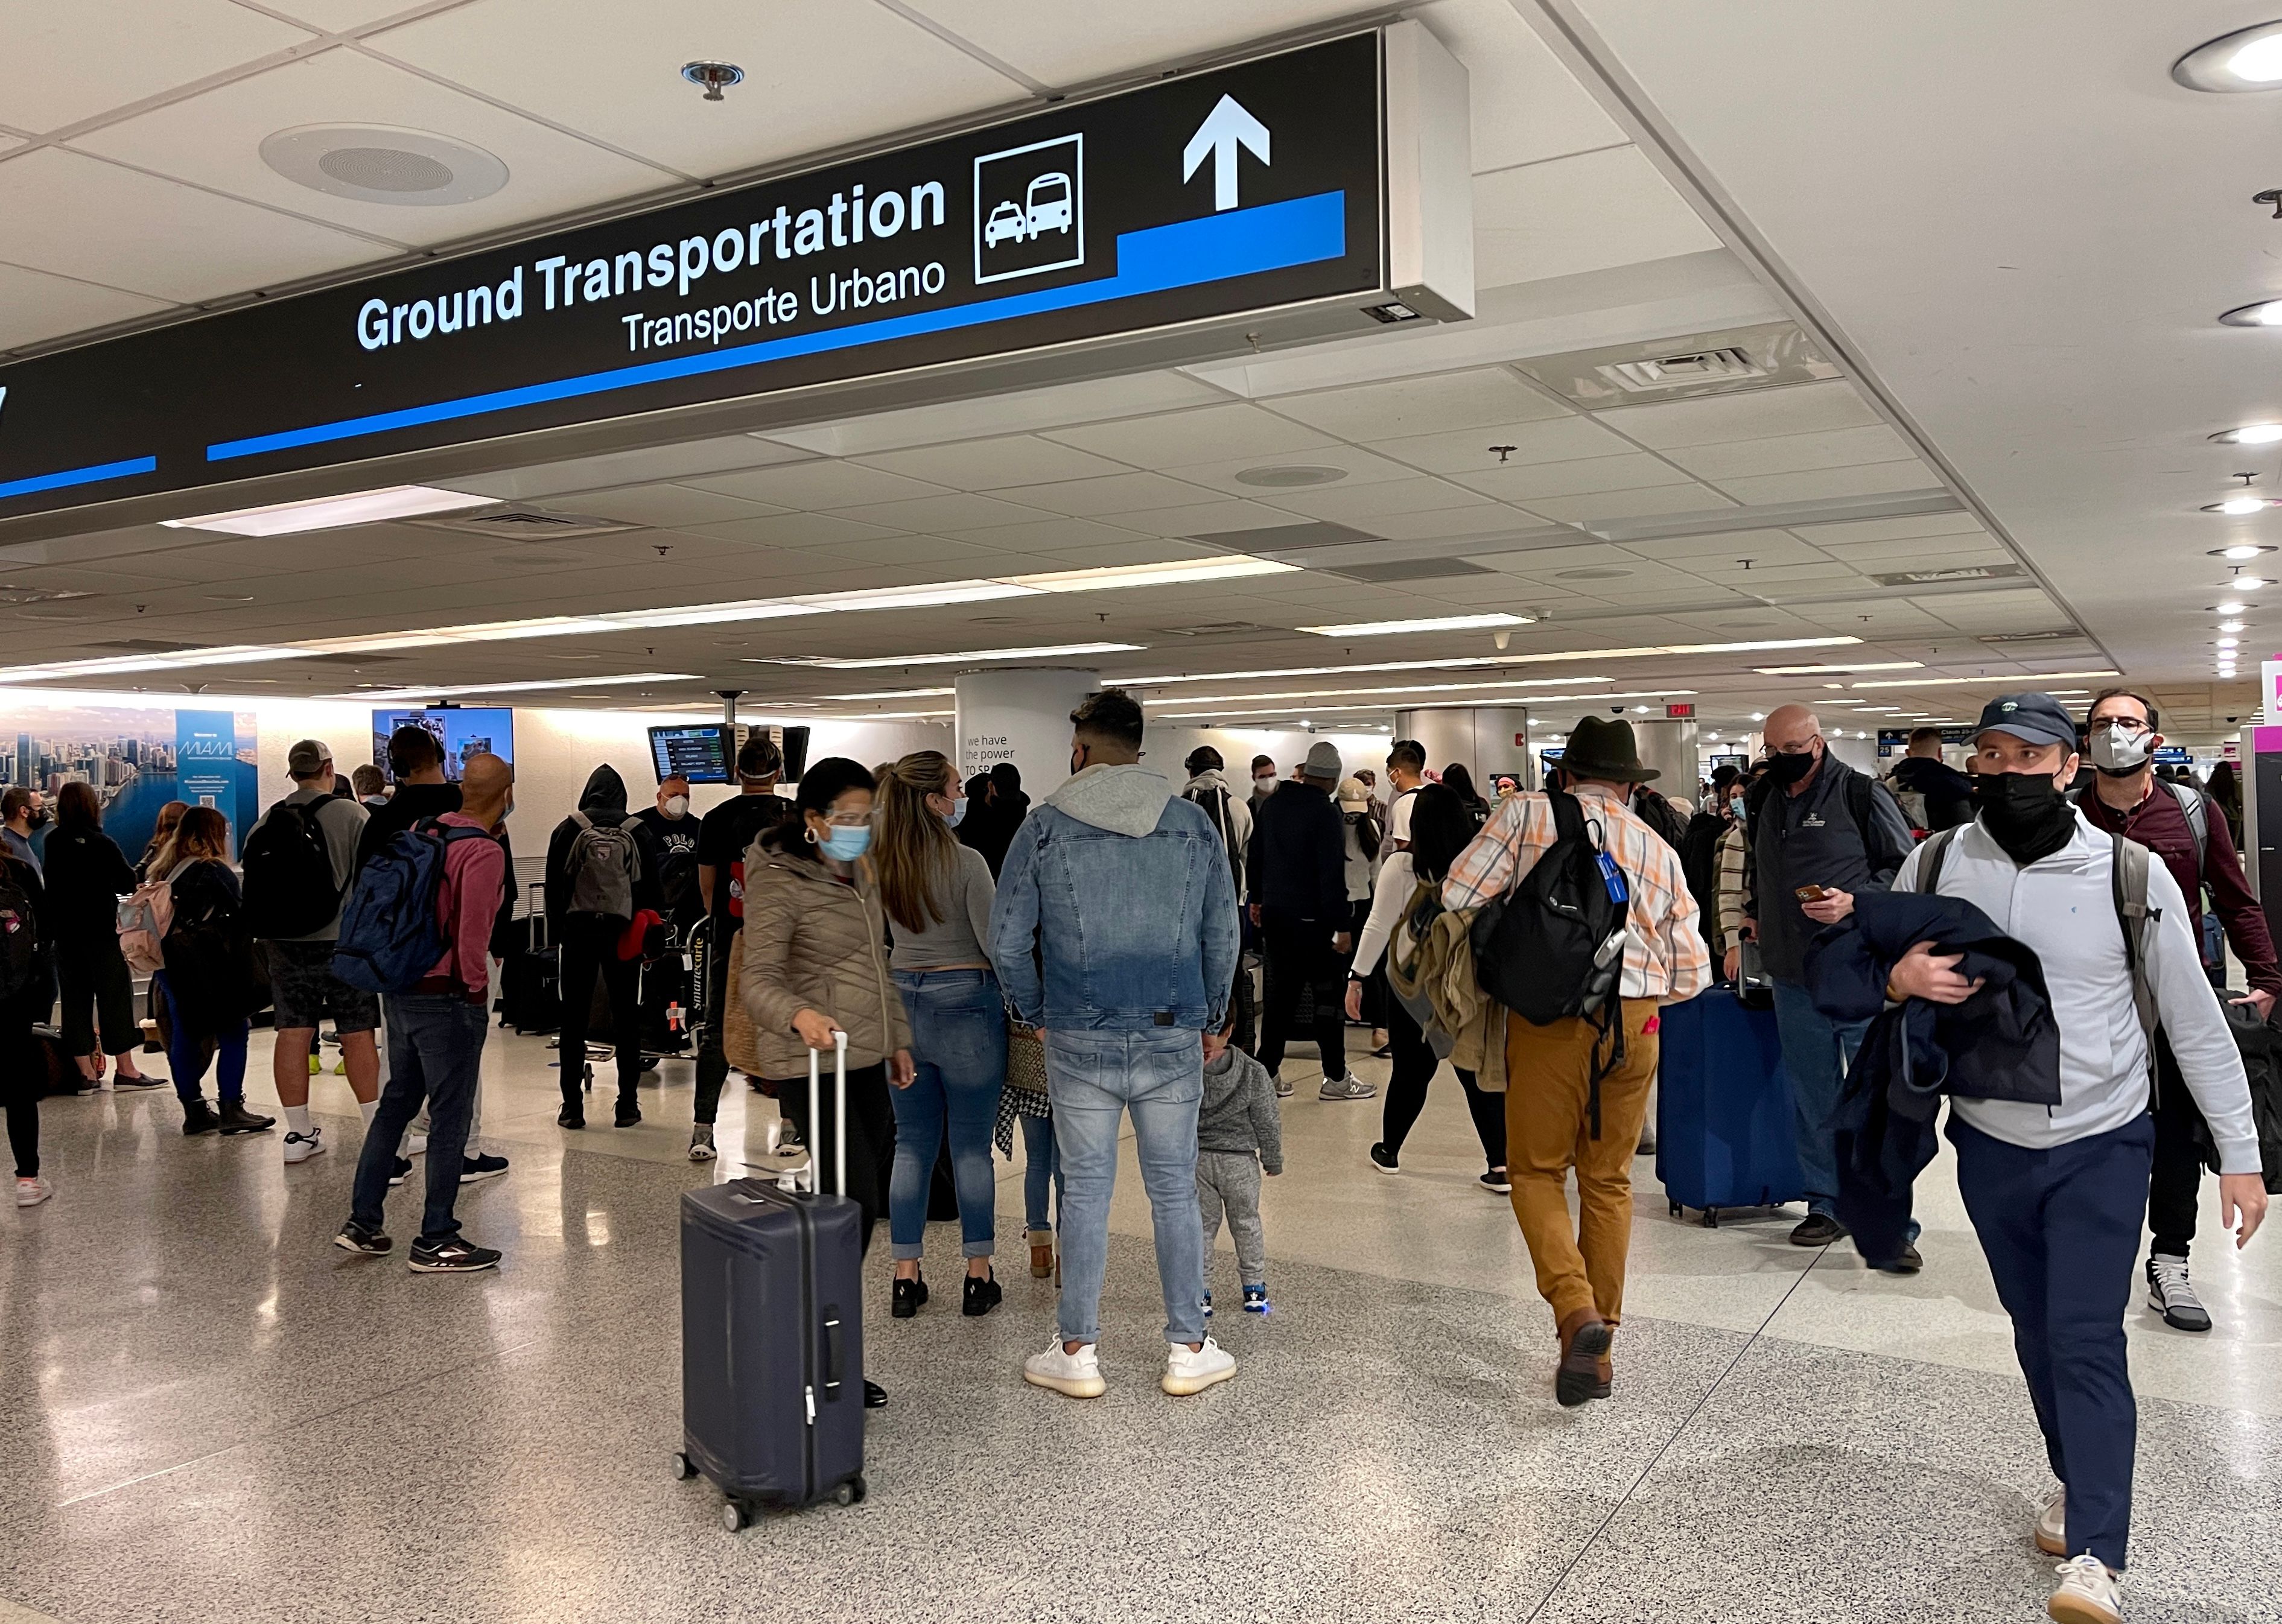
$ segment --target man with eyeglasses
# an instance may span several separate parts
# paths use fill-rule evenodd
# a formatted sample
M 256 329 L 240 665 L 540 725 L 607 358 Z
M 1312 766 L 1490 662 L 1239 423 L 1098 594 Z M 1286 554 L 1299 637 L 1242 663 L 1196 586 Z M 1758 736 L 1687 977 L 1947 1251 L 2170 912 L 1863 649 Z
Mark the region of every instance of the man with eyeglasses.
M 2155 703 L 2141 692 L 2118 686 L 2100 692 L 2087 712 L 2088 760 L 2095 773 L 2092 793 L 2079 796 L 2079 808 L 2095 828 L 2137 841 L 2161 857 L 2180 885 L 2193 940 L 2206 948 L 2206 973 L 2216 986 L 2225 983 L 2224 952 L 2211 955 L 2204 932 L 2201 895 L 2207 886 L 2226 937 L 2244 967 L 2250 991 L 2239 1002 L 2266 1020 L 2282 987 L 2282 968 L 2262 907 L 2248 889 L 2227 822 L 2193 785 L 2156 779 L 2153 754 L 2162 741 Z M 2188 1251 L 2196 1230 L 2200 1179 L 2212 1140 L 2163 1032 L 2155 1039 L 2157 1077 L 2148 1220 L 2154 1244 L 2145 1264 L 2149 1307 L 2177 1330 L 2198 1333 L 2209 1331 L 2213 1319 L 2189 1280 Z
M 1763 725 L 1768 771 L 1746 796 L 1747 894 L 1756 899 L 1757 915 L 1743 921 L 1743 934 L 1758 941 L 1774 993 L 1784 1063 L 1794 1094 L 1794 1135 L 1810 1211 L 1789 1238 L 1801 1247 L 1828 1246 L 1847 1233 L 1835 1215 L 1837 1169 L 1831 1114 L 1867 1022 L 1836 1022 L 1818 1010 L 1805 985 L 1805 950 L 1817 931 L 1846 916 L 1855 893 L 1885 891 L 1914 846 L 1908 824 L 1886 786 L 1830 754 L 1812 710 L 1793 703 L 1771 712 Z M 1921 1265 L 1913 1246 L 1886 1266 L 1898 1272 L 1913 1272 Z

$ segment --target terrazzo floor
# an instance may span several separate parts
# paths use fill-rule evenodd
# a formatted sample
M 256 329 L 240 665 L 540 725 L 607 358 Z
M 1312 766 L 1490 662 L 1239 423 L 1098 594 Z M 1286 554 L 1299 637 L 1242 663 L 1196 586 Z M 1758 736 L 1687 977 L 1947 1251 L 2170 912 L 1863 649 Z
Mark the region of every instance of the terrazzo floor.
M 1318 1102 L 1305 1059 L 1285 1110 L 1288 1172 L 1266 1188 L 1273 1314 L 1214 1321 L 1240 1373 L 1202 1396 L 1166 1398 L 1147 1213 L 1129 1156 L 1115 1210 L 1102 1354 L 1110 1395 L 1083 1404 L 1023 1386 L 1018 1364 L 1052 1333 L 1052 1288 L 1024 1266 L 1021 1168 L 999 1164 L 1003 1309 L 978 1321 L 957 1314 L 956 1233 L 932 1228 L 936 1300 L 912 1322 L 888 1318 L 885 1244 L 869 1264 L 868 1372 L 893 1394 L 866 1440 L 870 1499 L 722 1530 L 713 1492 L 665 1469 L 679 1438 L 678 1194 L 763 1159 L 770 1104 L 739 1088 L 724 1099 L 721 1164 L 686 1162 L 691 1067 L 666 1062 L 635 1129 L 556 1130 L 551 1049 L 495 1031 L 485 1057 L 485 1140 L 514 1169 L 462 1195 L 468 1232 L 507 1253 L 497 1273 L 437 1279 L 335 1250 L 359 1130 L 345 1083 L 324 1078 L 315 1098 L 335 1151 L 289 1171 L 277 1138 L 183 1141 L 170 1093 L 51 1100 L 43 1112 L 52 1203 L 0 1218 L 0 1624 L 415 1620 L 1991 1620 L 2040 1618 L 2051 1568 L 2026 1536 L 2048 1481 L 2009 1340 L 1944 1161 L 1921 1188 L 1927 1272 L 1899 1280 L 1783 1241 L 1795 1214 L 1734 1215 L 1716 1231 L 1673 1220 L 1644 1159 L 1616 1399 L 1568 1412 L 1551 1402 L 1551 1330 L 1508 1207 L 1484 1191 L 1462 1102 L 1446 1075 L 1393 1179 L 1368 1166 L 1379 1105 Z M 2282 1228 L 2239 1258 L 2206 1244 L 2196 1264 L 2219 1330 L 2186 1338 L 2134 1306 L 2129 1328 L 2143 1412 L 2131 1616 L 2136 1620 L 2282 1620 L 2270 1568 L 2282 1544 Z M 256 1033 L 251 1096 L 269 1100 L 267 1033 Z M 399 1233 L 415 1224 L 416 1181 L 391 1199 Z

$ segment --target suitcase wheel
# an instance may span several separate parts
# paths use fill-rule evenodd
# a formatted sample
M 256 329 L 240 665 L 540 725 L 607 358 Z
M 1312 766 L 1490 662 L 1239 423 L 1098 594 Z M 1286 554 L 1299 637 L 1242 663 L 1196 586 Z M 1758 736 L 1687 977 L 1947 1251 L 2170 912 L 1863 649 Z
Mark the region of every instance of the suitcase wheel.
M 1675 1200 L 1669 1202 L 1669 1215 L 1675 1218 L 1681 1217 L 1683 1212 L 1683 1208 L 1680 1203 Z
M 675 1481 L 688 1481 L 696 1474 L 696 1469 L 685 1453 L 677 1450 L 671 1456 L 671 1469 Z
M 1719 1226 L 1719 1209 L 1713 1208 L 1705 1210 L 1702 1221 L 1702 1227 L 1716 1229 Z
M 838 1486 L 833 1496 L 836 1504 L 845 1506 L 861 1503 L 866 1499 L 868 1491 L 865 1478 L 860 1473 Z
M 736 1499 L 725 1499 L 720 1512 L 720 1519 L 723 1527 L 729 1532 L 740 1532 L 751 1525 L 754 1517 L 749 1506 Z

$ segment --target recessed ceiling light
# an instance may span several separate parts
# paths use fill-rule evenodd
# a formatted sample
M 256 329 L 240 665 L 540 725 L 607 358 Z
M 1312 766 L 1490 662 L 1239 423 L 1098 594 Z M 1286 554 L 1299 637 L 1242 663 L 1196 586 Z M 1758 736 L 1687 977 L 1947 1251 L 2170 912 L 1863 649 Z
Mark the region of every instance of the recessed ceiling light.
M 2209 607 L 2210 612 L 2230 616 L 2239 615 L 2249 609 L 2255 608 L 2257 605 L 2234 600 L 2225 600 Z
M 2246 623 L 2239 620 L 2229 620 L 2218 623 L 2217 630 L 2222 632 L 2232 633 L 2242 631 L 2245 628 Z
M 159 522 L 163 527 L 193 529 L 251 537 L 264 537 L 300 533 L 427 514 L 497 505 L 499 499 L 415 485 L 406 485 Z
M 2266 445 L 2282 441 L 2282 423 L 2253 423 L 2212 434 L 2208 438 L 2216 443 L 2246 445 Z
M 1295 630 L 1328 637 L 1356 637 L 1461 630 L 1531 624 L 1532 617 L 1500 612 L 1482 615 L 1447 616 L 1300 627 Z
M 2219 648 L 2224 650 L 2232 650 L 2239 646 L 2239 639 L 2231 636 L 2219 638 L 2215 645 Z
M 1750 713 L 1749 719 L 1755 722 L 1762 721 L 1765 714 L 1758 712 Z
M 1760 675 L 1815 675 L 1835 672 L 1852 673 L 1865 671 L 1921 669 L 1923 662 L 1912 661 L 1882 662 L 1781 666 L 1753 669 Z
M 953 695 L 957 691 L 952 687 L 923 687 L 918 688 L 848 693 L 826 694 L 820 697 L 826 700 L 845 701 L 882 700 L 927 697 L 930 698 Z
M 2247 515 L 2278 505 L 2277 499 L 2247 495 L 2231 497 L 2219 502 L 2203 505 L 2200 511 L 2214 512 L 2233 516 Z
M 1261 488 L 1296 488 L 1324 484 L 1346 478 L 1349 471 L 1342 468 L 1316 465 L 1288 465 L 1254 468 L 1238 472 L 1233 476 L 1238 483 Z
M 2252 92 L 2282 87 L 2282 21 L 2270 21 L 2228 33 L 2198 46 L 2176 60 L 2170 71 L 2175 81 L 2190 89 L 2218 93 Z
M 2229 592 L 2246 590 L 2259 590 L 2275 584 L 2260 576 L 2240 576 L 2219 584 L 2218 590 Z
M 1970 684 L 2000 684 L 2016 680 L 2037 682 L 2078 678 L 2113 678 L 2122 674 L 2111 669 L 2053 673 L 2029 673 L 2017 679 L 2008 675 L 1997 675 L 1971 677 L 1930 677 L 1856 683 L 1851 685 L 1857 690 L 1911 688 L 1931 685 L 1954 685 Z
M 231 604 L 240 604 L 254 602 L 253 595 L 217 592 L 202 594 L 206 600 L 212 602 Z
M 1648 714 L 1651 708 L 1646 705 L 1635 705 L 1632 708 L 1635 714 Z
M 2277 550 L 2273 545 L 2239 543 L 2224 547 L 2208 550 L 2208 555 L 2214 556 L 2238 562 L 2246 561 Z
M 2266 300 L 2230 309 L 2221 313 L 2217 320 L 2223 324 L 2239 327 L 2260 327 L 2282 325 L 2282 300 Z

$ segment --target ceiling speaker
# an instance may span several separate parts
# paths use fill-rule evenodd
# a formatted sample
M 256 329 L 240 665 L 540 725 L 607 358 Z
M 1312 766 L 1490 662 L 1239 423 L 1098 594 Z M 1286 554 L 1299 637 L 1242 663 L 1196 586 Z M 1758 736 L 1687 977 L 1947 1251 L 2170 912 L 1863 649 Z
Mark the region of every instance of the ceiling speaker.
M 274 171 L 293 182 L 331 196 L 389 205 L 432 206 L 467 203 L 500 191 L 510 176 L 507 166 L 493 154 L 470 144 L 429 132 L 392 127 L 311 125 L 280 130 L 263 140 L 259 150 L 261 159 Z

